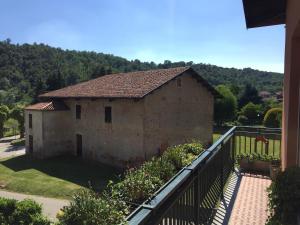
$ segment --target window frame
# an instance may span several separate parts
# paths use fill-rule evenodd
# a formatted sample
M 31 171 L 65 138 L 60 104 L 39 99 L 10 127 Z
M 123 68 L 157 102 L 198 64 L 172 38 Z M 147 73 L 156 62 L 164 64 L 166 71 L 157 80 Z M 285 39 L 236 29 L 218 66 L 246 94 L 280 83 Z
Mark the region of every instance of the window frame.
M 31 130 L 33 128 L 33 124 L 32 119 L 33 117 L 31 113 L 29 114 L 28 115 L 28 125 Z
M 105 106 L 104 111 L 104 117 L 105 117 L 104 119 L 105 123 L 109 123 L 108 124 L 112 123 L 112 107 L 110 106 Z
M 75 114 L 76 120 L 80 120 L 81 119 L 82 109 L 81 105 L 77 104 L 76 103 L 75 110 Z

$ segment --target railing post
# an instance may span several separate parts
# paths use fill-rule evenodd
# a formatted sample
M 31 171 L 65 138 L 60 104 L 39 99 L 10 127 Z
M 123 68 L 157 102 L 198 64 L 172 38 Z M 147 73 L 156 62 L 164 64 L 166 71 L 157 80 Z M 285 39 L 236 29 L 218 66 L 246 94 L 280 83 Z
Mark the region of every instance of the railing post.
M 199 189 L 199 171 L 197 168 L 197 171 L 195 173 L 194 192 L 194 221 L 195 225 L 198 225 L 199 223 L 199 200 L 200 196 Z
M 231 149 L 232 147 L 231 151 L 232 149 L 232 170 L 234 173 L 235 158 L 236 150 L 235 149 L 236 145 L 235 138 L 236 140 L 235 130 L 234 133 L 232 137 L 232 143 L 231 141 L 232 144 Z
M 224 157 L 223 158 L 224 150 L 224 144 L 222 141 L 220 152 L 221 163 L 220 164 L 221 168 L 220 181 L 220 186 L 221 190 L 220 188 L 221 198 L 225 197 L 224 196 L 223 190 L 224 176 L 224 161 L 223 163 Z

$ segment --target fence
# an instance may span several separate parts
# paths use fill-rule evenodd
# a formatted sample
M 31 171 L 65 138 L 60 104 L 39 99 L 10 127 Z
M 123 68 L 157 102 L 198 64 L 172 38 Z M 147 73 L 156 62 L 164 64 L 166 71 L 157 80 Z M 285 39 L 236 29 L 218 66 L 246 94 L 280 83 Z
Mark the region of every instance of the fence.
M 128 224 L 151 225 L 157 224 L 161 225 L 186 224 L 204 224 L 211 220 L 214 214 L 216 206 L 222 195 L 225 184 L 230 174 L 234 167 L 234 132 L 237 127 L 233 127 L 208 149 L 201 154 L 192 164 L 184 168 L 172 179 L 166 184 L 150 199 L 136 209 L 128 218 Z
M 206 150 L 190 165 L 184 168 L 174 177 L 159 190 L 155 194 L 152 198 L 148 200 L 138 207 L 128 218 L 128 223 L 132 225 L 188 225 L 209 224 L 214 215 L 216 207 L 223 194 L 224 189 L 231 172 L 234 168 L 235 159 L 235 155 L 246 153 L 268 154 L 280 157 L 281 137 L 281 129 L 253 127 L 233 127 L 219 138 L 211 147 Z

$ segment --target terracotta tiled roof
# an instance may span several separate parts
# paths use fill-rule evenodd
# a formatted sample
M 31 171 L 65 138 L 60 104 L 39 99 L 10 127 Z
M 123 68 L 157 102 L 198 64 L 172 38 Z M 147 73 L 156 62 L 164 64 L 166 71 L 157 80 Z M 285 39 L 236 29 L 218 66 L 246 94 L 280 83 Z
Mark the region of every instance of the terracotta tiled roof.
M 49 111 L 58 111 L 67 110 L 69 109 L 64 103 L 55 101 L 50 101 L 52 102 L 42 102 L 31 105 L 26 107 L 25 109 L 28 110 L 32 110 Z
M 204 83 L 208 85 L 211 91 L 215 91 L 202 77 L 189 67 L 176 67 L 178 68 L 163 69 L 125 73 L 113 74 L 107 75 L 91 80 L 57 90 L 46 93 L 39 96 L 39 97 L 44 98 L 82 98 L 86 97 L 93 98 L 142 98 L 148 94 L 166 83 L 176 77 L 182 74 L 186 71 L 189 70 L 196 74 Z

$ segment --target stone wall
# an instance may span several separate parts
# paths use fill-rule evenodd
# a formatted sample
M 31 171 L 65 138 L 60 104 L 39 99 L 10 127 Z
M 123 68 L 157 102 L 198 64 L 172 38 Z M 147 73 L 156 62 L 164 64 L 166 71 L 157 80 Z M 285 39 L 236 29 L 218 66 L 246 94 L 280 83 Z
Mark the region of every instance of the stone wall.
M 205 145 L 212 142 L 213 124 L 213 108 L 214 100 L 213 96 L 205 87 L 189 74 L 185 74 L 180 77 L 181 88 L 178 84 L 177 80 L 173 80 L 166 85 L 150 94 L 145 99 L 144 135 L 144 147 L 147 157 L 148 158 L 155 154 L 165 150 L 167 146 L 170 146 L 191 141 L 193 139 L 201 141 Z

